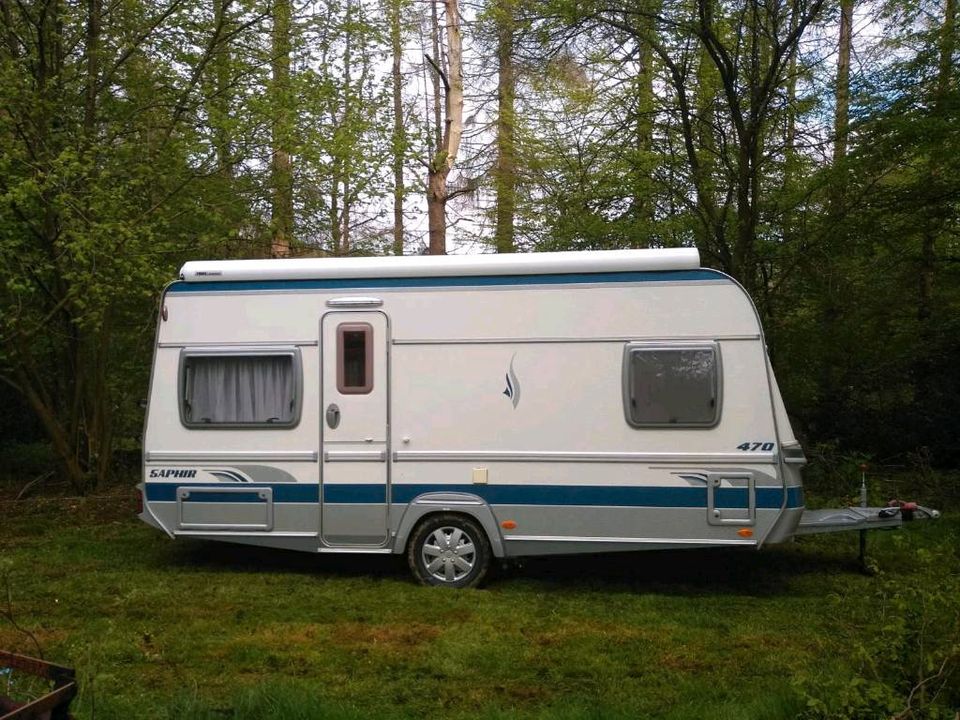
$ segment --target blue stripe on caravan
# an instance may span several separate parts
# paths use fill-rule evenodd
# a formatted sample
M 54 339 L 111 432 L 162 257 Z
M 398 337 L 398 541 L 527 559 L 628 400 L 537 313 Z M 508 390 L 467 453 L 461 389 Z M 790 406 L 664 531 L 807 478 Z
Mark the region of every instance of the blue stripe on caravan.
M 327 289 L 332 290 L 365 288 L 370 289 L 455 287 L 500 286 L 523 286 L 596 283 L 710 281 L 730 282 L 729 278 L 719 272 L 704 268 L 688 270 L 553 274 L 549 275 L 498 275 L 434 277 L 353 278 L 286 280 L 203 282 L 174 282 L 168 289 L 168 293 L 191 293 L 237 291 L 302 290 Z
M 480 496 L 492 505 L 597 506 L 703 508 L 707 505 L 706 487 L 685 487 L 572 486 L 558 485 L 491 485 L 455 484 L 446 485 L 398 484 L 392 487 L 392 502 L 405 504 L 422 494 L 430 492 L 462 492 Z M 319 503 L 319 486 L 310 484 L 250 484 L 250 493 L 200 493 L 190 498 L 190 502 L 261 502 L 254 491 L 258 488 L 272 486 L 274 501 L 280 503 Z M 325 501 L 332 504 L 372 504 L 385 502 L 385 486 L 365 484 L 331 484 L 324 488 Z M 175 501 L 177 487 L 217 488 L 219 485 L 179 485 L 172 483 L 146 483 L 146 498 L 151 501 Z M 720 488 L 716 496 L 716 506 L 722 508 L 746 508 L 748 501 L 747 489 L 742 488 Z M 757 508 L 780 508 L 783 496 L 782 488 L 760 488 L 755 491 Z M 801 487 L 789 487 L 786 506 L 793 508 L 803 507 L 803 493 Z
M 324 502 L 338 504 L 353 504 L 386 503 L 386 485 L 378 485 L 356 484 L 349 485 L 329 484 L 324 486 L 323 491 Z
M 282 503 L 319 503 L 319 488 L 318 484 L 282 483 L 269 484 L 259 483 L 186 484 L 164 483 L 146 483 L 146 499 L 150 501 L 171 502 L 176 500 L 176 491 L 178 487 L 193 488 L 242 488 L 251 492 L 236 493 L 232 492 L 218 493 L 212 492 L 196 494 L 190 498 L 190 502 L 262 502 L 256 495 L 256 489 L 272 488 L 274 501 Z
M 492 505 L 630 506 L 643 507 L 705 508 L 707 504 L 706 487 L 667 487 L 520 485 L 487 486 L 469 485 L 398 485 L 392 487 L 393 502 L 404 504 L 425 492 L 463 492 L 478 495 Z M 749 505 L 746 488 L 722 488 L 717 493 L 716 506 L 727 508 L 745 508 Z M 781 488 L 757 488 L 756 501 L 758 508 L 778 508 L 782 505 L 783 492 Z M 788 488 L 788 507 L 802 507 L 802 489 Z
M 393 502 L 407 503 L 417 496 L 427 492 L 460 492 L 478 495 L 492 505 L 595 506 L 683 507 L 693 508 L 706 506 L 706 487 L 641 487 L 619 486 L 515 485 L 463 485 L 446 486 L 430 485 L 393 485 Z

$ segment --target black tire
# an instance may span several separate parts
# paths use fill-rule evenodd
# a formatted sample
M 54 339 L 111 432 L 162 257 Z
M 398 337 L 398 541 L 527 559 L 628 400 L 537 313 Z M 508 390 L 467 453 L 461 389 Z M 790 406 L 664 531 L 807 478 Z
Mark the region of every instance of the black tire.
M 429 516 L 416 527 L 408 543 L 407 558 L 409 566 L 414 576 L 421 584 L 435 586 L 458 588 L 474 587 L 480 584 L 487 574 L 491 563 L 491 549 L 486 533 L 476 521 L 467 516 L 446 513 Z

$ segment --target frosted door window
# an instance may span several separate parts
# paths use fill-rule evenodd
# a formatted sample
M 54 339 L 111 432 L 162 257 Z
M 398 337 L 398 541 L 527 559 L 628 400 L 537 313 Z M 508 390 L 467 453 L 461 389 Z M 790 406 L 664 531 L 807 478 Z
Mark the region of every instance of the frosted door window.
M 627 355 L 628 368 L 626 393 L 627 417 L 633 426 L 710 426 L 716 423 L 719 413 L 718 359 L 716 349 L 709 347 L 690 349 L 656 348 L 629 348 Z
M 297 421 L 296 365 L 293 355 L 267 355 L 257 356 L 217 355 L 205 356 L 186 356 L 183 366 L 184 381 L 182 399 L 182 411 L 185 424 L 192 426 L 227 425 L 246 425 L 289 426 Z

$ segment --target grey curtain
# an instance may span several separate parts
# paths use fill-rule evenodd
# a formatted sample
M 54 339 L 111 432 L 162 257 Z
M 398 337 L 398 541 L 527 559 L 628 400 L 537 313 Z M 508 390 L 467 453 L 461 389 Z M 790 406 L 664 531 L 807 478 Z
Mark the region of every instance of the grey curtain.
M 294 420 L 295 400 L 294 364 L 292 356 L 198 356 L 186 358 L 185 367 L 184 411 L 187 421 L 193 423 L 236 423 L 255 424 L 264 423 L 289 424 Z

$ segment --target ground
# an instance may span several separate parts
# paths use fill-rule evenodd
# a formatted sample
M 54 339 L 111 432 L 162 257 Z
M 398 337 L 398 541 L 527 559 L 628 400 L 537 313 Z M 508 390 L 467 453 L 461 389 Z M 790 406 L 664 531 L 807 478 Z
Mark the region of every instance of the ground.
M 937 671 L 938 651 L 955 670 L 948 643 L 957 641 L 960 515 L 871 536 L 870 555 L 878 574 L 866 575 L 858 571 L 856 534 L 806 539 L 762 551 L 690 551 L 533 560 L 496 576 L 480 590 L 458 591 L 417 587 L 400 559 L 390 557 L 316 556 L 189 540 L 174 541 L 135 520 L 132 496 L 128 492 L 84 500 L 52 499 L 0 504 L 0 646 L 76 667 L 82 688 L 72 707 L 77 718 L 507 718 L 793 718 L 801 714 L 857 717 L 848 708 L 873 702 L 916 706 L 921 700 L 909 690 Z M 924 700 L 947 709 L 959 694 L 954 678 L 923 685 Z M 893 698 L 862 699 L 887 687 Z M 884 656 L 892 646 L 898 646 L 891 665 Z

